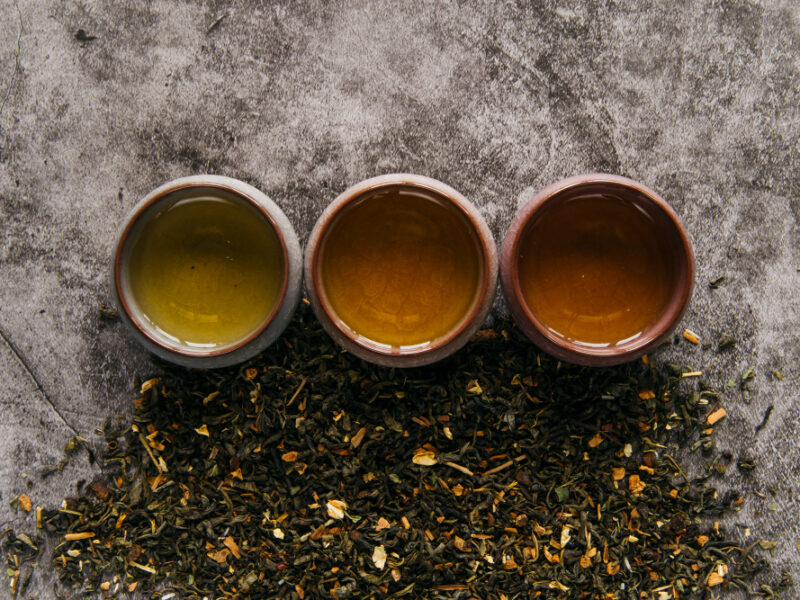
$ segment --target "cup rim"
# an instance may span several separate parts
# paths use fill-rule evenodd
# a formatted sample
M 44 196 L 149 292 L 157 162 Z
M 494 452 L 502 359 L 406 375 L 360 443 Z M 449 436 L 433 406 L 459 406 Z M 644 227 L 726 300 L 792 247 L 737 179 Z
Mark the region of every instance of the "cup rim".
M 347 189 L 332 201 L 317 220 L 308 242 L 305 263 L 305 277 L 309 298 L 320 322 L 337 343 L 356 356 L 383 366 L 419 366 L 440 360 L 465 344 L 485 319 L 491 304 L 487 299 L 496 285 L 497 275 L 497 251 L 492 234 L 476 207 L 455 189 L 437 180 L 425 176 L 401 173 L 374 177 L 360 182 Z M 320 261 L 325 239 L 339 215 L 355 201 L 380 189 L 409 188 L 426 192 L 456 208 L 476 238 L 481 264 L 481 273 L 476 295 L 469 309 L 451 331 L 422 348 L 408 347 L 390 347 L 356 335 L 346 327 L 327 299 L 321 273 Z
M 147 341 L 168 352 L 190 359 L 212 358 L 230 354 L 248 345 L 260 337 L 269 327 L 278 315 L 285 300 L 289 284 L 290 268 L 287 244 L 282 230 L 269 210 L 264 206 L 245 188 L 246 184 L 226 177 L 197 175 L 169 182 L 152 191 L 136 205 L 127 219 L 118 239 L 114 255 L 114 286 L 120 306 L 133 326 Z M 143 217 L 157 205 L 168 201 L 170 195 L 186 190 L 210 188 L 223 191 L 245 202 L 261 214 L 275 233 L 280 245 L 283 274 L 280 290 L 272 309 L 259 326 L 245 337 L 227 345 L 207 350 L 192 350 L 176 344 L 171 344 L 153 334 L 140 318 L 137 311 L 132 310 L 131 301 L 127 296 L 122 286 L 124 266 L 123 253 L 129 240 L 130 234 Z
M 685 313 L 694 287 L 695 269 L 695 258 L 691 242 L 684 226 L 674 209 L 657 193 L 643 184 L 623 176 L 600 173 L 589 173 L 566 178 L 542 189 L 523 205 L 513 220 L 507 232 L 501 251 L 501 281 L 505 297 L 513 317 L 526 336 L 542 349 L 554 356 L 565 361 L 588 366 L 608 366 L 631 361 L 642 356 L 663 342 L 671 333 Z M 636 192 L 643 197 L 667 218 L 673 233 L 677 233 L 683 253 L 680 261 L 685 268 L 685 275 L 676 280 L 680 287 L 670 297 L 662 315 L 636 339 L 630 342 L 607 347 L 591 347 L 575 343 L 553 334 L 533 312 L 525 299 L 519 278 L 519 247 L 539 210 L 566 193 L 579 188 L 598 185 L 608 185 Z

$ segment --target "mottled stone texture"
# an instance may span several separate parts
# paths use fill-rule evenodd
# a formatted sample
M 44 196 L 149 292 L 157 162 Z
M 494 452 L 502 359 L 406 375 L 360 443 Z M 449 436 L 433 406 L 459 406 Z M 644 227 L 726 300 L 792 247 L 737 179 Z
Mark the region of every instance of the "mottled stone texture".
M 239 178 L 261 188 L 283 208 L 304 240 L 323 207 L 348 185 L 377 174 L 402 170 L 432 176 L 454 186 L 477 204 L 500 242 L 516 208 L 538 189 L 562 177 L 592 170 L 628 175 L 656 189 L 677 209 L 694 239 L 698 263 L 697 289 L 684 322 L 710 347 L 681 344 L 656 356 L 706 371 L 706 379 L 722 387 L 729 416 L 719 432 L 720 449 L 752 451 L 760 470 L 750 477 L 730 468 L 728 485 L 749 492 L 743 508 L 729 523 L 741 536 L 749 523 L 753 538 L 777 539 L 776 564 L 799 574 L 800 410 L 798 404 L 800 289 L 800 5 L 793 0 L 764 3 L 746 0 L 453 2 L 307 2 L 136 0 L 0 0 L 0 375 L 0 527 L 30 525 L 33 517 L 10 510 L 8 502 L 23 490 L 38 504 L 52 504 L 71 488 L 71 482 L 95 473 L 83 458 L 44 483 L 36 475 L 44 463 L 56 462 L 74 430 L 92 441 L 106 418 L 131 410 L 133 374 L 145 375 L 154 367 L 119 325 L 102 323 L 96 308 L 110 298 L 107 265 L 117 225 L 137 199 L 168 179 L 207 171 Z M 753 397 L 748 403 L 725 381 L 754 365 Z M 718 355 L 715 342 L 721 334 L 734 334 L 740 341 L 733 351 Z M 775 406 L 767 425 L 755 432 L 767 406 Z M 720 289 L 709 290 L 708 281 L 725 275 Z M 50 595 L 50 586 L 37 581 L 41 597 Z M 774 367 L 783 371 L 783 382 L 769 374 Z

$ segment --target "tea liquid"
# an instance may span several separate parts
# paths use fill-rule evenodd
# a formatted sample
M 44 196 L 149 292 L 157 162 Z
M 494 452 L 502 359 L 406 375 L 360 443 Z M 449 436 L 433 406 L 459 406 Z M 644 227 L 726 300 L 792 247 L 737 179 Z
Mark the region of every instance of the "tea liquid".
M 568 340 L 598 347 L 610 346 L 634 339 L 660 317 L 669 299 L 673 277 L 668 256 L 664 256 L 665 243 L 653 219 L 632 201 L 603 195 L 592 195 L 573 199 L 550 207 L 543 206 L 541 215 L 530 225 L 520 241 L 519 278 L 524 297 L 530 309 L 551 332 Z
M 147 220 L 136 234 L 129 258 L 129 283 L 134 300 L 152 327 L 174 343 L 202 348 L 220 347 L 239 341 L 257 329 L 270 314 L 277 301 L 283 278 L 283 260 L 280 243 L 274 230 L 263 214 L 245 202 L 234 198 L 203 196 L 179 200 Z
M 403 188 L 378 191 L 352 203 L 336 217 L 322 243 L 320 261 L 323 292 L 342 325 L 357 335 L 377 343 L 393 347 L 416 346 L 432 342 L 446 335 L 464 319 L 477 300 L 483 271 L 483 260 L 478 240 L 465 216 L 456 208 L 435 196 Z

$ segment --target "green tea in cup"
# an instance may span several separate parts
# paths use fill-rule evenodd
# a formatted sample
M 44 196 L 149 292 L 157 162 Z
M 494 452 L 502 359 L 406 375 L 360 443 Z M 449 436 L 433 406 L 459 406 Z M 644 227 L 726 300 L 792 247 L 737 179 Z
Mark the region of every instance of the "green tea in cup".
M 300 248 L 287 219 L 268 198 L 247 184 L 215 176 L 198 176 L 197 185 L 167 185 L 148 196 L 134 211 L 120 237 L 114 267 L 116 290 L 123 316 L 137 335 L 151 350 L 177 362 L 199 366 L 193 358 L 216 357 L 205 366 L 229 364 L 244 354 L 240 349 L 253 343 L 260 350 L 265 344 L 257 341 L 271 325 L 289 291 L 292 312 L 300 291 Z

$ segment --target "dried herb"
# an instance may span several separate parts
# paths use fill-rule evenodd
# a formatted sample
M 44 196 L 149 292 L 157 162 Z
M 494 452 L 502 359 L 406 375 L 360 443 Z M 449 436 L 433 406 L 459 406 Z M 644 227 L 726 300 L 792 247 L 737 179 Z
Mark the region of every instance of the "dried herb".
M 81 42 L 90 42 L 96 40 L 97 36 L 89 34 L 85 30 L 81 28 L 76 31 L 74 35 L 75 39 Z
M 742 588 L 767 597 L 775 590 L 755 587 L 753 576 L 769 567 L 758 548 L 740 546 L 717 519 L 744 500 L 737 491 L 718 492 L 712 484 L 731 457 L 714 455 L 709 423 L 725 416 L 716 395 L 670 369 L 651 368 L 645 361 L 611 369 L 586 369 L 563 364 L 539 353 L 508 321 L 480 334 L 460 353 L 438 366 L 406 371 L 387 370 L 356 360 L 329 341 L 305 307 L 279 343 L 241 368 L 193 373 L 164 365 L 163 374 L 142 383 L 132 422 L 108 424 L 102 461 L 104 475 L 58 509 L 43 513 L 43 531 L 56 538 L 51 561 L 62 585 L 88 592 L 135 592 L 155 598 L 174 591 L 182 598 L 250 597 L 255 598 L 602 598 L 606 599 L 714 597 Z M 710 460 L 699 476 L 691 476 L 678 459 L 694 445 L 706 451 Z
M 717 350 L 720 352 L 731 349 L 736 345 L 737 341 L 735 337 L 728 335 L 721 335 L 718 342 L 718 346 Z
M 98 314 L 103 321 L 114 322 L 120 320 L 119 312 L 115 309 L 109 306 L 104 303 L 100 303 L 98 310 Z
M 766 409 L 763 416 L 762 420 L 758 426 L 756 427 L 755 432 L 757 433 L 766 426 L 767 423 L 774 408 L 774 405 L 770 404 Z
M 41 548 L 41 540 L 37 537 L 33 539 L 24 533 L 16 534 L 13 530 L 9 529 L 0 534 L 0 546 L 6 558 L 7 566 L 7 574 L 10 580 L 9 587 L 12 599 L 20 594 L 24 594 L 30 582 Z

